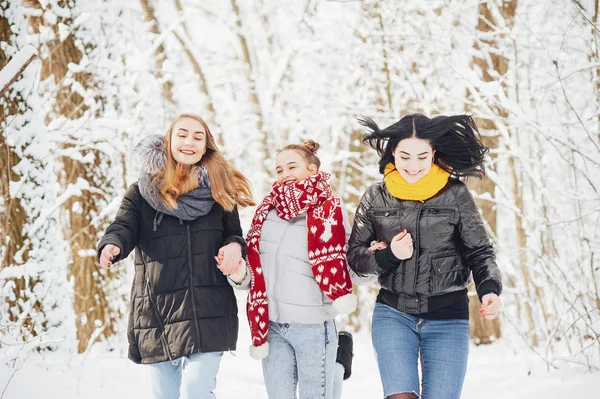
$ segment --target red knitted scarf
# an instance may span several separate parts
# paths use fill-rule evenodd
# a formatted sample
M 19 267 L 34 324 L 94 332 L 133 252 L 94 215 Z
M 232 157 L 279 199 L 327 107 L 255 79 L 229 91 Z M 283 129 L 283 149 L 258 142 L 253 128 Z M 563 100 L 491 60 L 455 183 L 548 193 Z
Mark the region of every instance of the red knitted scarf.
M 267 291 L 260 260 L 259 243 L 263 224 L 270 210 L 275 208 L 278 216 L 285 220 L 291 220 L 306 211 L 308 238 L 308 256 L 315 280 L 324 294 L 334 301 L 334 308 L 342 312 L 351 312 L 356 305 L 356 298 L 352 293 L 352 284 L 348 270 L 346 255 L 345 231 L 339 198 L 333 196 L 328 182 L 329 174 L 322 171 L 310 177 L 292 184 L 282 185 L 275 181 L 271 191 L 257 208 L 246 240 L 248 248 L 246 259 L 251 271 L 251 279 L 250 290 L 247 301 L 247 312 L 254 349 L 266 344 L 269 321 Z M 262 358 L 268 354 L 268 345 L 260 354 L 251 348 L 251 354 L 256 358 Z M 336 308 L 336 301 L 345 296 L 344 300 L 340 301 Z

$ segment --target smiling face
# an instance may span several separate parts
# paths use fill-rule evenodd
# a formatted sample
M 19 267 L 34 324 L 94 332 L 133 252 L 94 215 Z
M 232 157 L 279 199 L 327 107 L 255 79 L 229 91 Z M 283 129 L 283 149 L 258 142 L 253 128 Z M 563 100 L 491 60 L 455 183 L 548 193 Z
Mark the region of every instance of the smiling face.
M 299 152 L 292 150 L 283 150 L 276 156 L 276 167 L 277 181 L 281 184 L 291 184 L 295 182 L 309 177 L 318 172 L 318 167 L 314 164 L 309 164 Z
M 202 124 L 194 119 L 188 118 L 183 118 L 175 123 L 172 130 L 170 148 L 173 159 L 178 163 L 188 165 L 193 165 L 199 162 L 206 151 L 206 132 Z
M 429 172 L 431 168 L 433 159 L 435 152 L 428 141 L 414 137 L 412 137 L 400 141 L 393 152 L 394 158 L 394 163 L 396 168 L 404 179 L 409 183 L 413 184 L 417 182 Z

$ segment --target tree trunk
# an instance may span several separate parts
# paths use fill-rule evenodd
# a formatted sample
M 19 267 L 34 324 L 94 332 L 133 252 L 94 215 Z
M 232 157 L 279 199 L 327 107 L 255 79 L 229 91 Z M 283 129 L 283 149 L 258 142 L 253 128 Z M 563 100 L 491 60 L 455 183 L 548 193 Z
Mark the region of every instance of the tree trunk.
M 8 143 L 6 135 L 8 125 L 11 121 L 10 117 L 24 111 L 23 107 L 27 107 L 26 102 L 26 94 L 16 90 L 9 84 L 0 99 L 0 236 L 2 240 L 0 244 L 0 271 L 5 268 L 25 265 L 28 261 L 31 246 L 24 228 L 27 224 L 32 223 L 19 198 L 15 198 L 10 192 L 10 184 L 18 182 L 24 177 L 12 170 L 22 159 Z M 25 340 L 38 335 L 45 327 L 45 322 L 41 325 L 36 325 L 36 320 L 28 309 L 30 305 L 36 313 L 44 313 L 41 302 L 30 295 L 39 281 L 36 277 L 25 276 L 8 278 L 2 282 L 7 287 L 11 287 L 13 295 L 5 295 L 3 299 L 8 307 L 7 320 L 21 330 L 17 333 Z M 0 3 L 0 42 L 6 43 L 9 47 L 13 45 L 13 33 L 11 29 L 13 22 L 8 20 L 7 11 L 9 7 L 7 3 Z M 9 55 L 5 51 L 6 47 L 2 46 L 0 50 L 0 70 L 6 66 L 9 61 Z M 17 81 L 20 76 L 16 76 L 11 82 Z
M 203 117 L 209 126 L 212 133 L 216 136 L 217 144 L 222 150 L 224 145 L 221 129 L 217 122 L 217 114 L 213 102 L 214 100 L 208 85 L 205 72 L 201 64 L 201 58 L 195 51 L 192 40 L 190 36 L 186 21 L 182 22 L 182 23 L 182 34 L 176 32 L 174 33 L 176 38 L 182 47 L 191 64 L 194 71 L 198 78 L 199 84 L 199 91 L 205 95 L 206 99 L 206 110 L 209 114 L 205 117 Z M 184 11 L 180 1 L 179 0 L 175 0 L 174 3 L 180 17 L 184 16 Z
M 242 61 L 244 65 L 245 74 L 249 92 L 248 94 L 253 113 L 256 117 L 255 129 L 258 137 L 250 142 L 250 147 L 249 152 L 255 154 L 263 154 L 264 158 L 258 166 L 265 176 L 269 176 L 270 173 L 267 167 L 268 160 L 271 159 L 273 151 L 275 150 L 274 146 L 270 146 L 268 136 L 264 130 L 265 126 L 265 118 L 258 94 L 256 78 L 256 70 L 259 67 L 253 64 L 257 61 L 251 57 L 251 50 L 244 30 L 243 19 L 238 4 L 238 0 L 231 0 L 231 5 L 235 18 L 238 42 L 242 53 Z M 263 193 L 262 180 L 256 188 L 257 193 Z
M 166 80 L 162 71 L 163 65 L 167 58 L 165 49 L 162 43 L 156 47 L 154 52 L 155 62 L 155 70 L 154 74 L 157 80 L 161 83 L 163 90 L 163 98 L 168 102 L 169 106 L 174 104 L 172 92 L 172 84 L 167 78 Z M 155 15 L 154 8 L 149 0 L 140 0 L 140 3 L 144 12 L 144 21 L 150 25 L 149 30 L 154 36 L 154 38 L 158 38 L 160 34 L 158 21 Z
M 121 317 L 120 311 L 109 304 L 111 295 L 110 280 L 123 273 L 116 269 L 107 271 L 98 268 L 95 257 L 95 247 L 102 230 L 102 224 L 92 218 L 100 213 L 97 203 L 104 198 L 103 190 L 110 188 L 103 173 L 109 162 L 100 151 L 91 148 L 87 139 L 75 133 L 64 133 L 66 137 L 62 146 L 62 154 L 77 152 L 77 159 L 61 154 L 62 171 L 60 173 L 60 182 L 65 191 L 70 187 L 81 187 L 81 181 L 85 182 L 84 187 L 66 201 L 63 208 L 64 216 L 63 229 L 64 235 L 69 244 L 71 255 L 69 267 L 69 278 L 73 285 L 78 347 L 80 354 L 102 336 L 107 337 L 117 332 L 117 323 Z M 28 21 L 34 34 L 39 34 L 42 27 L 54 30 L 55 38 L 40 45 L 47 47 L 47 51 L 40 51 L 42 62 L 41 80 L 52 78 L 57 85 L 52 112 L 46 116 L 46 124 L 59 115 L 73 121 L 84 116 L 96 117 L 103 111 L 99 109 L 90 110 L 81 94 L 65 81 L 75 81 L 85 89 L 92 89 L 95 85 L 94 77 L 90 73 L 82 72 L 71 73 L 68 68 L 69 63 L 78 64 L 82 59 L 82 53 L 72 34 L 60 40 L 58 24 L 72 25 L 74 19 L 58 17 L 58 21 L 49 22 L 44 20 L 43 16 L 31 16 Z M 24 0 L 27 7 L 40 9 L 41 5 L 38 1 Z M 74 1 L 58 1 L 58 6 L 67 9 L 74 6 Z M 102 104 L 102 99 L 92 94 L 97 103 Z M 87 189 L 102 187 L 103 191 Z M 63 80 L 67 76 L 71 78 Z
M 483 82 L 493 82 L 498 80 L 498 76 L 506 76 L 508 69 L 508 59 L 502 55 L 502 46 L 506 40 L 506 33 L 498 30 L 498 26 L 512 27 L 517 4 L 516 0 L 505 1 L 499 0 L 479 3 L 479 14 L 477 26 L 477 37 L 474 45 L 475 53 L 473 60 L 474 68 L 480 69 Z M 480 344 L 487 344 L 493 341 L 492 337 L 496 338 L 500 337 L 500 327 L 498 319 L 491 321 L 482 319 L 479 313 L 480 303 L 472 285 L 469 294 L 470 302 L 469 306 L 471 325 L 471 339 Z M 476 122 L 482 134 L 482 143 L 493 151 L 498 149 L 499 140 L 498 135 L 499 126 L 496 124 L 506 119 L 508 112 L 499 106 L 499 101 L 495 104 L 490 105 L 497 117 L 493 119 L 476 118 Z M 490 233 L 495 237 L 497 233 L 496 222 L 497 218 L 494 201 L 476 199 L 477 205 L 481 208 L 484 219 L 487 223 Z M 469 187 L 480 194 L 488 193 L 491 197 L 495 199 L 496 184 L 487 176 L 480 180 L 472 180 L 468 182 Z M 486 168 L 494 170 L 496 156 L 492 152 L 491 156 L 492 162 Z M 506 95 L 508 91 L 506 79 L 502 79 L 501 86 L 503 91 Z M 496 16 L 500 16 L 505 21 L 497 21 Z M 472 97 L 474 93 L 467 93 L 467 97 Z M 476 40 L 480 35 L 481 41 Z
M 594 63 L 598 64 L 600 61 L 600 34 L 598 25 L 600 14 L 600 0 L 594 0 L 594 8 L 591 22 L 593 26 L 590 26 L 592 38 L 591 48 L 590 63 Z M 600 107 L 600 67 L 591 68 L 592 82 L 595 82 L 595 93 L 597 105 Z M 600 141 L 600 113 L 598 113 L 596 117 L 598 138 Z M 600 309 L 600 298 L 598 304 Z
M 366 190 L 365 177 L 365 171 L 377 167 L 377 157 L 371 148 L 361 143 L 364 131 L 353 129 L 350 134 L 347 144 L 347 150 L 350 156 L 343 159 L 340 166 L 334 173 L 338 182 L 338 191 L 344 194 L 342 199 L 345 205 L 350 208 L 355 209 L 358 205 L 361 195 Z M 367 2 L 361 3 L 361 12 L 366 17 L 362 19 L 371 29 L 366 28 L 367 32 L 378 32 L 377 38 L 381 47 L 381 56 L 382 62 L 376 64 L 372 63 L 366 63 L 360 66 L 366 71 L 377 69 L 376 76 L 384 76 L 383 81 L 374 81 L 369 83 L 373 85 L 372 90 L 378 92 L 373 104 L 373 110 L 378 116 L 383 115 L 393 118 L 392 95 L 392 83 L 390 73 L 389 57 L 386 38 L 384 21 L 382 10 L 385 6 L 378 2 Z M 349 316 L 348 323 L 356 332 L 362 328 L 361 321 L 365 318 L 360 315 L 372 310 L 363 308 L 360 304 L 370 303 L 364 299 L 376 297 L 380 286 L 373 284 L 361 290 L 354 286 L 356 292 L 360 295 L 359 305 Z M 367 43 L 368 37 L 362 32 L 366 30 L 356 29 L 356 37 L 363 43 Z M 365 76 L 371 76 L 374 74 L 365 72 Z
M 594 3 L 594 11 L 592 19 L 593 26 L 591 27 L 592 41 L 592 51 L 590 61 L 597 64 L 600 64 L 600 32 L 598 32 L 598 24 L 600 17 L 600 0 L 596 0 Z M 597 107 L 600 108 L 600 67 L 592 68 L 592 81 L 595 82 L 595 94 Z M 600 310 L 600 292 L 598 286 L 600 283 L 593 279 L 595 294 L 595 299 L 596 307 Z M 598 140 L 600 141 L 600 112 L 596 116 Z M 593 259 L 594 255 L 592 253 L 592 275 L 594 275 L 594 264 Z

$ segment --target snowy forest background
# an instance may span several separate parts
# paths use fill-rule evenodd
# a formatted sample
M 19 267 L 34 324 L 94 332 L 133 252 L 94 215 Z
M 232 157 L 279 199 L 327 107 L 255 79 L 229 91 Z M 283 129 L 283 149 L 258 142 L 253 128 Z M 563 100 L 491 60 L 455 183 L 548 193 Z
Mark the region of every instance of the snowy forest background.
M 97 341 L 109 346 L 124 336 L 131 272 L 128 261 L 109 271 L 97 267 L 94 247 L 115 214 L 127 186 L 137 179 L 138 166 L 132 148 L 144 136 L 164 132 L 172 119 L 183 111 L 203 115 L 223 151 L 252 181 L 255 198 L 261 199 L 274 178 L 274 151 L 285 144 L 311 138 L 324 145 L 319 154 L 325 170 L 333 173 L 332 183 L 351 216 L 362 192 L 379 177 L 375 152 L 359 142 L 364 132 L 355 117 L 367 116 L 386 126 L 408 113 L 421 112 L 427 115 L 473 113 L 486 144 L 492 148 L 487 179 L 467 182 L 476 195 L 496 247 L 505 285 L 503 313 L 495 323 L 480 319 L 476 295 L 472 297 L 472 334 L 475 344 L 490 344 L 502 336 L 524 345 L 550 369 L 573 367 L 592 372 L 600 370 L 600 37 L 599 0 L 433 0 L 429 1 L 221 0 L 0 0 L 0 70 L 21 51 L 38 54 L 27 67 L 18 61 L 0 73 L 0 147 L 0 349 L 16 368 L 27 352 L 61 349 L 85 354 Z M 350 330 L 368 329 L 377 287 L 360 287 L 360 310 L 340 322 Z M 253 208 L 241 212 L 246 232 Z

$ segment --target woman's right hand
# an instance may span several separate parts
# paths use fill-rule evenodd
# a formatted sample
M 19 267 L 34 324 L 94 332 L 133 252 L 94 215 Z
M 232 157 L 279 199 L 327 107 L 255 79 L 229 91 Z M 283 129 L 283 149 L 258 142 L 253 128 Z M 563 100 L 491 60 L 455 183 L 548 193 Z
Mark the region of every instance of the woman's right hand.
M 371 245 L 368 250 L 370 252 L 382 250 L 386 249 L 388 245 L 385 242 L 381 241 L 373 241 L 372 240 Z
M 219 249 L 217 256 L 214 257 L 217 263 L 217 267 L 226 275 L 230 275 L 236 271 L 240 261 L 242 258 L 242 254 L 241 245 L 236 242 L 232 242 L 224 246 Z
M 117 246 L 112 244 L 107 244 L 102 250 L 100 258 L 100 265 L 104 268 L 110 268 L 112 265 L 112 260 L 121 253 L 121 249 Z
M 246 277 L 247 269 L 246 263 L 243 258 L 241 258 L 237 268 L 235 272 L 229 275 L 229 278 L 234 282 L 239 285 Z
M 229 270 L 224 268 L 222 262 L 223 258 L 218 256 L 214 256 L 217 263 L 217 267 L 224 275 L 229 277 L 233 281 L 238 284 L 243 281 L 246 276 L 246 263 L 244 259 L 245 258 L 241 258 L 238 264 L 233 272 L 229 274 Z
M 403 231 L 392 238 L 390 245 L 392 252 L 397 259 L 403 260 L 411 258 L 413 254 L 413 243 L 412 236 L 404 229 Z

